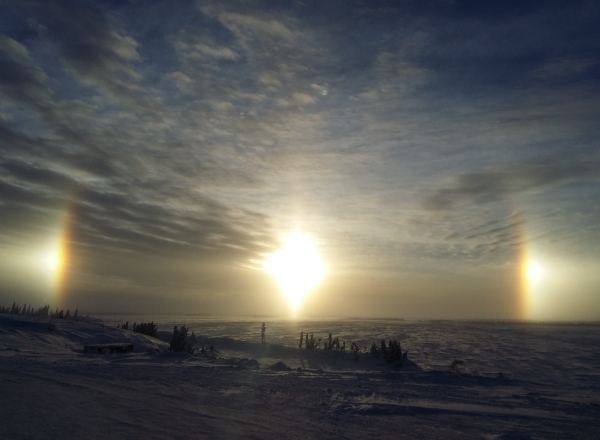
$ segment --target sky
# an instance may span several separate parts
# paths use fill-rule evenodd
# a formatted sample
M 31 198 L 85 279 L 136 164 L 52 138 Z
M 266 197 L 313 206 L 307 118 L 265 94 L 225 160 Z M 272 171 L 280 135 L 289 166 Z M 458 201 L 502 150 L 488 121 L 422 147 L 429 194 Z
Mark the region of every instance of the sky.
M 323 278 L 294 311 L 295 316 L 386 317 L 412 319 L 483 319 L 600 320 L 600 3 L 596 1 L 340 0 L 314 1 L 206 0 L 0 1 L 0 302 L 78 308 L 89 313 L 179 313 L 221 315 L 288 316 L 291 306 L 262 263 L 296 231 L 310 238 L 325 265 Z

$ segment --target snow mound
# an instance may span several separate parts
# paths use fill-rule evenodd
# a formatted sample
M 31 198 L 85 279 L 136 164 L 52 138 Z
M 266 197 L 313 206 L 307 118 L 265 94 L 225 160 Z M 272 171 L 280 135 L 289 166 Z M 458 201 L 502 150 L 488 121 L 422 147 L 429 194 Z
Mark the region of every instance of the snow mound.
M 16 350 L 38 356 L 44 356 L 53 354 L 78 355 L 82 353 L 85 345 L 120 343 L 134 343 L 134 353 L 160 352 L 168 349 L 168 344 L 154 338 L 130 331 L 106 326 L 100 322 L 88 321 L 63 320 L 10 315 L 0 315 L 0 332 L 2 336 L 0 344 L 0 350 Z
M 274 364 L 269 367 L 271 370 L 278 371 L 289 371 L 293 370 L 284 363 L 280 361 Z

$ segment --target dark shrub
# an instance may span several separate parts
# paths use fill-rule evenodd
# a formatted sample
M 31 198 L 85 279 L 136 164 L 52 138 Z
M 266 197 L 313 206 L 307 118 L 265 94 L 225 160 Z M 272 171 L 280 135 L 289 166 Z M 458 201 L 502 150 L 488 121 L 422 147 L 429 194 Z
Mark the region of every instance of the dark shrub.
M 195 343 L 196 339 L 194 332 L 188 337 L 188 329 L 183 324 L 180 329 L 176 325 L 174 328 L 170 345 L 170 350 L 174 352 L 182 352 L 193 353 Z
M 153 322 L 147 323 L 141 322 L 143 323 L 138 324 L 134 324 L 133 329 L 134 332 L 136 332 L 153 337 L 156 337 L 157 331 L 158 330 L 157 326 Z

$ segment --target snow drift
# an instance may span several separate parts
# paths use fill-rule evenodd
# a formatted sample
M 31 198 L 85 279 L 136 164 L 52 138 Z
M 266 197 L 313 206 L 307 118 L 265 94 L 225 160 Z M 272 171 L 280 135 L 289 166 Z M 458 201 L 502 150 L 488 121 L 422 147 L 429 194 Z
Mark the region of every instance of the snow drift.
M 192 354 L 168 352 L 168 332 L 159 332 L 159 339 L 89 321 L 53 320 L 2 315 L 0 321 L 0 439 L 122 439 L 335 438 L 405 438 L 484 439 L 595 438 L 600 427 L 599 381 L 590 379 L 584 387 L 560 383 L 545 383 L 532 376 L 529 380 L 517 380 L 498 375 L 463 374 L 437 370 L 423 370 L 410 361 L 401 368 L 390 367 L 381 360 L 362 353 L 358 358 L 353 353 L 295 349 L 277 344 L 244 341 L 225 337 L 210 338 L 215 350 Z M 134 353 L 96 355 L 82 353 L 84 344 L 134 343 Z

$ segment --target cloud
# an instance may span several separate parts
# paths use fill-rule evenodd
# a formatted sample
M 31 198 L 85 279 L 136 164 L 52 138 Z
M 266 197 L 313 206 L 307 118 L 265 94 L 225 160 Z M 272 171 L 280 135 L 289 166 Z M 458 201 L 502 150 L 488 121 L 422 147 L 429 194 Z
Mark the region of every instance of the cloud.
M 182 30 L 173 44 L 173 45 L 179 56 L 183 60 L 188 62 L 193 61 L 217 61 L 221 60 L 230 61 L 234 61 L 240 58 L 238 54 L 228 47 L 220 45 L 210 37 L 202 33 L 196 34 L 191 30 Z
M 260 83 L 269 86 L 274 87 L 278 87 L 282 85 L 281 81 L 276 78 L 271 74 L 267 72 L 262 72 L 258 77 L 259 84 Z
M 0 163 L 0 171 L 2 171 L 18 181 L 31 183 L 36 185 L 40 188 L 53 188 L 62 191 L 70 191 L 79 184 L 75 180 L 68 176 L 48 169 L 29 165 L 23 162 L 9 162 L 7 163 Z
M 504 238 L 508 231 L 511 235 L 515 233 L 515 230 L 519 230 L 523 224 L 523 222 L 520 218 L 518 221 L 509 223 L 505 225 L 475 233 L 468 234 L 463 237 L 465 239 L 473 239 L 491 236 L 497 238 Z
M 238 55 L 230 49 L 225 47 L 211 47 L 207 45 L 202 43 L 195 44 L 195 49 L 201 57 L 210 57 L 219 59 L 234 60 L 238 59 Z
M 196 195 L 189 204 L 167 205 L 145 200 L 137 200 L 129 195 L 112 192 L 100 192 L 87 185 L 83 185 L 61 174 L 28 166 L 24 164 L 4 164 L 1 169 L 6 179 L 19 179 L 19 186 L 0 180 L 2 191 L 0 211 L 14 214 L 5 218 L 5 222 L 20 216 L 30 218 L 29 211 L 45 212 L 44 216 L 52 221 L 60 217 L 65 208 L 70 205 L 71 239 L 79 250 L 99 248 L 110 252 L 153 253 L 181 257 L 188 255 L 198 258 L 233 259 L 241 263 L 263 251 L 266 244 L 270 241 L 268 237 L 269 225 L 266 217 L 250 212 L 234 210 L 205 196 Z M 17 221 L 5 226 L 2 236 L 10 235 L 22 227 Z M 47 225 L 38 224 L 36 236 L 40 235 Z
M 293 93 L 293 98 L 296 103 L 303 106 L 314 104 L 317 100 L 317 99 L 311 96 L 304 93 Z
M 175 82 L 179 90 L 183 92 L 188 93 L 192 91 L 194 84 L 194 80 L 183 72 L 178 71 L 172 73 L 169 75 Z
M 286 40 L 292 40 L 296 34 L 278 20 L 271 18 L 262 18 L 227 12 L 218 15 L 219 19 L 224 25 L 235 33 L 244 35 L 267 36 L 270 38 L 282 38 Z
M 0 33 L 0 50 L 5 54 L 9 56 L 16 56 L 23 59 L 30 59 L 29 54 L 25 46 L 15 40 L 8 37 Z
M 0 19 L 0 95 L 0 242 L 30 249 L 38 238 L 55 234 L 67 212 L 71 213 L 72 243 L 82 263 L 76 279 L 114 280 L 115 287 L 133 291 L 145 284 L 142 265 L 148 264 L 155 280 L 165 276 L 160 267 L 186 267 L 189 273 L 180 275 L 197 287 L 199 267 L 223 265 L 223 279 L 236 277 L 231 268 L 255 260 L 275 243 L 274 237 L 300 226 L 321 239 L 334 267 L 362 271 L 463 271 L 486 264 L 507 265 L 520 241 L 518 230 L 526 225 L 536 243 L 569 236 L 572 243 L 581 235 L 566 232 L 574 223 L 580 231 L 589 230 L 596 218 L 589 202 L 596 195 L 598 102 L 596 73 L 597 31 L 591 24 L 595 9 L 549 5 L 461 8 L 448 1 L 431 5 L 406 1 L 392 7 L 376 2 L 287 3 L 277 6 L 245 1 L 180 2 L 175 9 L 166 1 L 145 2 L 143 9 L 130 2 L 73 2 L 53 0 L 46 2 L 18 2 Z M 539 30 L 560 21 L 556 35 Z M 516 209 L 522 219 L 507 216 Z
M 561 158 L 555 157 L 544 160 L 504 164 L 492 167 L 480 172 L 463 173 L 455 177 L 449 187 L 436 190 L 425 200 L 425 206 L 430 209 L 451 209 L 465 203 L 489 203 L 502 200 L 513 195 L 540 190 L 582 180 L 597 179 L 597 170 L 600 165 L 600 156 L 592 156 Z
M 5 92 L 14 99 L 18 101 L 22 99 L 34 104 L 47 102 L 52 98 L 52 94 L 47 87 L 48 79 L 47 75 L 39 68 L 33 62 L 26 47 L 18 42 L 0 33 L 0 85 L 5 86 Z
M 565 79 L 572 81 L 573 77 L 578 77 L 584 75 L 593 68 L 598 65 L 597 61 L 592 59 L 579 56 L 567 56 L 556 57 L 545 60 L 541 65 L 536 68 L 529 74 L 532 81 L 553 81 Z
M 142 77 L 133 65 L 141 60 L 137 51 L 138 43 L 125 32 L 110 16 L 105 14 L 101 7 L 93 2 L 84 1 L 78 8 L 71 7 L 63 2 L 50 1 L 36 7 L 25 1 L 21 13 L 32 13 L 28 20 L 37 27 L 42 26 L 44 30 L 32 44 L 48 47 L 41 42 L 50 39 L 55 43 L 61 60 L 65 69 L 83 84 L 97 88 L 104 94 L 110 96 L 114 101 L 121 102 L 140 96 L 141 90 L 139 83 Z
M 235 109 L 234 105 L 232 103 L 228 102 L 215 102 L 217 103 L 212 103 L 211 105 L 215 110 L 220 111 L 231 111 Z

